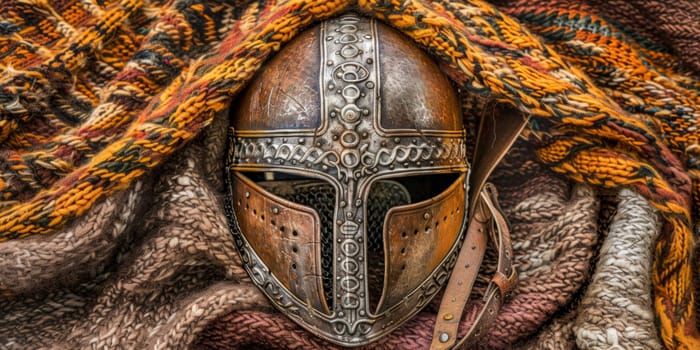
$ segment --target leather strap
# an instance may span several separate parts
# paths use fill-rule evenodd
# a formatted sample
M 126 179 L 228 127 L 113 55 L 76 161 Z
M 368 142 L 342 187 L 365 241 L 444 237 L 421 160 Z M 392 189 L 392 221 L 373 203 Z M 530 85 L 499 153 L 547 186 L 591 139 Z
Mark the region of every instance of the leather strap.
M 513 109 L 499 115 L 498 122 L 494 117 L 486 116 L 482 119 L 479 132 L 472 166 L 470 196 L 470 221 L 466 236 L 455 266 L 442 299 L 435 326 L 431 349 L 439 350 L 457 348 L 473 343 L 495 319 L 506 295 L 514 288 L 517 282 L 517 273 L 512 266 L 512 248 L 508 224 L 497 202 L 497 194 L 494 186 L 486 183 L 488 177 L 513 144 L 527 123 L 527 119 Z M 488 236 L 493 240 L 498 252 L 498 263 L 496 272 L 488 286 L 483 298 L 484 305 L 464 338 L 457 340 L 457 333 L 463 311 L 467 303 L 487 246 Z
M 492 278 L 483 297 L 484 305 L 465 337 L 458 341 L 454 348 L 462 348 L 463 345 L 470 345 L 484 333 L 484 329 L 490 325 L 497 316 L 507 294 L 514 288 L 517 283 L 517 272 L 512 266 L 512 251 L 508 225 L 496 201 L 495 189 L 488 183 L 481 193 L 481 199 L 487 208 L 487 212 L 493 214 L 491 223 L 495 226 L 490 229 L 491 233 L 497 232 L 496 237 L 492 237 L 497 248 L 498 254 L 498 264 L 496 272 Z
M 501 160 L 503 159 L 525 127 L 529 118 L 524 115 L 520 112 L 509 107 L 496 115 L 498 116 L 486 116 L 482 117 L 477 136 L 477 141 L 473 157 L 471 164 L 469 197 L 471 201 L 470 211 L 472 210 L 477 201 L 477 194 L 481 192 L 488 178 Z

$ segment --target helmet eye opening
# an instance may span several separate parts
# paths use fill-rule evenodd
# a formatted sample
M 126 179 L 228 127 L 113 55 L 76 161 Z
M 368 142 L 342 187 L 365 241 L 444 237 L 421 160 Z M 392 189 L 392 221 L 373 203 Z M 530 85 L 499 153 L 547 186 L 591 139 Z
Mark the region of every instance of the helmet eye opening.
M 442 193 L 452 185 L 456 181 L 457 181 L 461 173 L 455 173 L 437 174 L 433 173 L 399 178 L 392 178 L 393 181 L 397 181 L 407 190 L 410 195 L 411 200 L 409 204 L 423 201 L 437 196 Z

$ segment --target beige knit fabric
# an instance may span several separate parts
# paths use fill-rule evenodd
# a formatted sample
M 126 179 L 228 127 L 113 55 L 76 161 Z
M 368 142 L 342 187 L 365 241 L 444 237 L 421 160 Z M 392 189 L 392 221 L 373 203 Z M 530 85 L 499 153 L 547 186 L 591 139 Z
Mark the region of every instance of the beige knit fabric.
M 652 308 L 651 285 L 650 279 L 653 245 L 657 238 L 661 228 L 657 213 L 642 196 L 623 188 L 619 194 L 620 203 L 606 239 L 600 250 L 600 255 L 596 270 L 579 308 L 575 329 L 577 346 L 582 349 L 608 349 L 612 350 L 633 349 L 659 349 L 663 347 L 656 336 Z
M 562 350 L 567 349 L 604 349 L 608 350 L 647 349 L 662 349 L 661 344 L 655 329 L 649 278 L 652 258 L 653 244 L 660 231 L 660 222 L 657 213 L 642 196 L 628 189 L 622 189 L 618 195 L 619 203 L 607 236 L 600 250 L 600 254 L 595 272 L 582 300 L 579 305 L 555 319 L 535 338 L 522 345 L 520 349 Z
M 51 348 L 56 349 L 185 349 L 209 321 L 234 310 L 254 308 L 258 310 L 268 308 L 266 300 L 257 288 L 247 283 L 247 276 L 240 266 L 222 209 L 220 165 L 224 143 L 222 117 L 217 127 L 199 142 L 173 157 L 172 161 L 161 169 L 152 184 L 138 183 L 94 208 L 83 218 L 58 234 L 6 242 L 0 246 L 0 260 L 15 264 L 2 266 L 1 282 L 16 294 L 0 301 L 0 348 L 15 349 Z

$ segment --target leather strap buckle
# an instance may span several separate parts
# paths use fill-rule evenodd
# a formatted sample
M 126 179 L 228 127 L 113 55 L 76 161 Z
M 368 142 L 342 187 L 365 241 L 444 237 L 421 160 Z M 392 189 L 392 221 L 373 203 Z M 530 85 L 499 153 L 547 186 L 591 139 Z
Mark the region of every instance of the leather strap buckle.
M 460 251 L 455 267 L 449 280 L 441 303 L 435 325 L 431 348 L 435 350 L 457 348 L 476 340 L 496 317 L 505 297 L 517 285 L 517 273 L 512 266 L 512 249 L 508 223 L 497 202 L 497 191 L 486 180 L 526 126 L 528 118 L 514 110 L 508 110 L 497 118 L 483 117 L 480 124 L 474 156 L 472 162 L 470 196 L 471 200 L 470 211 L 471 216 L 464 243 Z M 457 333 L 462 314 L 466 305 L 486 248 L 489 235 L 493 241 L 498 251 L 498 265 L 496 274 L 492 279 L 484 296 L 485 303 L 471 328 L 464 338 L 457 340 Z
M 500 292 L 502 297 L 504 298 L 514 289 L 517 284 L 518 279 L 518 275 L 517 271 L 513 268 L 511 268 L 511 273 L 507 276 L 501 272 L 497 271 L 494 276 L 491 280 L 492 284 L 496 285 Z

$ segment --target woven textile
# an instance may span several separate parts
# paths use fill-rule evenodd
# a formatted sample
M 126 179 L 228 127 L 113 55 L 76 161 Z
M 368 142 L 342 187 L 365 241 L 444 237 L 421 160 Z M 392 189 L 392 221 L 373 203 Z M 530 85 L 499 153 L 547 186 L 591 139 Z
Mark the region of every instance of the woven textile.
M 8 0 L 0 2 L 0 253 L 1 333 L 4 347 L 38 347 L 43 345 L 169 348 L 195 342 L 206 347 L 202 331 L 214 340 L 238 318 L 279 325 L 288 334 L 301 332 L 270 311 L 264 299 L 245 281 L 221 213 L 220 180 L 226 112 L 237 93 L 271 55 L 308 25 L 351 9 L 391 24 L 434 56 L 465 97 L 466 115 L 493 117 L 489 106 L 504 104 L 516 108 L 532 118 L 521 143 L 501 168 L 499 182 L 523 258 L 520 268 L 526 273 L 502 316 L 521 315 L 485 347 L 501 347 L 522 341 L 547 323 L 544 332 L 575 332 L 576 342 L 600 330 L 577 324 L 598 324 L 579 315 L 571 302 L 582 298 L 580 308 L 592 308 L 617 290 L 608 278 L 618 272 L 602 262 L 585 294 L 583 290 L 596 253 L 595 190 L 629 188 L 642 195 L 659 214 L 664 229 L 635 230 L 636 239 L 655 245 L 650 255 L 643 247 L 631 254 L 652 267 L 648 276 L 659 340 L 655 330 L 639 329 L 639 340 L 611 325 L 602 333 L 607 337 L 677 348 L 700 349 L 695 321 L 692 221 L 700 216 L 699 80 L 698 53 L 700 9 L 696 2 L 620 1 L 415 1 L 339 0 L 328 1 L 84 0 Z M 430 309 L 390 337 L 383 344 L 428 344 Z M 571 271 L 540 282 L 558 287 L 551 290 L 526 289 L 541 275 L 530 271 Z M 268 338 L 251 327 L 248 341 L 277 346 L 288 340 Z M 531 187 L 558 189 L 527 193 L 518 177 L 533 173 Z M 528 299 L 537 301 L 526 313 L 518 310 Z M 550 171 L 578 184 L 572 189 Z M 517 225 L 534 225 L 531 232 L 520 231 Z M 527 199 L 552 192 L 544 201 Z M 318 341 L 301 334 L 297 336 L 310 344 Z M 607 247 L 600 256 L 619 254 Z M 630 240 L 626 233 L 609 239 Z M 577 208 L 574 218 L 564 208 Z

